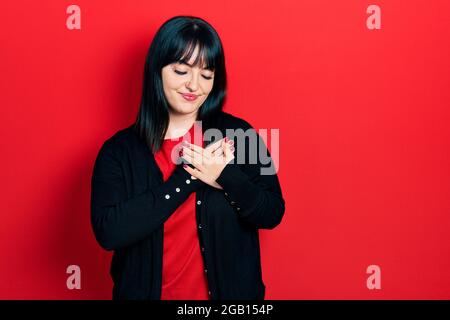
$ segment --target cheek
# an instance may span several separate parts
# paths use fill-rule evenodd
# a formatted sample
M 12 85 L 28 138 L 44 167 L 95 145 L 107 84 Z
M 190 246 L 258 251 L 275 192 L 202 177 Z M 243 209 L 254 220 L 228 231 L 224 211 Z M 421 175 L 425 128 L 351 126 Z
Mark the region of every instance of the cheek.
M 164 81 L 164 87 L 169 90 L 178 89 L 180 85 L 180 80 L 172 76 L 166 76 L 163 81 Z
M 162 76 L 163 86 L 165 91 L 167 92 L 170 90 L 178 90 L 182 84 L 182 79 L 171 71 L 172 70 L 166 69 L 168 70 L 163 70 Z
M 203 84 L 203 90 L 206 95 L 207 95 L 212 91 L 213 85 L 213 81 L 208 81 L 208 82 Z

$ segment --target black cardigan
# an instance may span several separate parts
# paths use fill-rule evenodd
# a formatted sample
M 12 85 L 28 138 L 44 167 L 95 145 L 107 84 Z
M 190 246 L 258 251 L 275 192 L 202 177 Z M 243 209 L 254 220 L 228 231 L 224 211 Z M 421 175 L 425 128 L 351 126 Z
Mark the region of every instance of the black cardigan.
M 94 165 L 91 183 L 91 223 L 96 238 L 102 248 L 114 251 L 111 263 L 110 273 L 114 284 L 113 299 L 160 299 L 162 280 L 163 224 L 170 216 L 188 197 L 192 192 L 196 192 L 196 218 L 198 225 L 198 233 L 211 299 L 265 299 L 265 286 L 262 279 L 258 229 L 272 229 L 280 223 L 285 210 L 285 205 L 277 175 L 261 175 L 260 168 L 264 167 L 258 156 L 256 164 L 246 158 L 244 164 L 239 164 L 236 158 L 226 166 L 216 181 L 224 190 L 211 187 L 198 179 L 193 179 L 180 163 L 166 182 L 150 150 L 134 131 L 132 125 L 119 131 L 104 142 L 100 149 Z M 225 129 L 253 129 L 248 122 L 225 112 L 221 112 L 216 128 L 225 135 L 234 140 L 235 150 L 239 151 L 239 134 L 230 135 Z M 269 153 L 261 137 L 257 135 L 259 144 Z M 215 141 L 204 139 L 205 146 Z M 248 152 L 249 143 L 245 143 Z

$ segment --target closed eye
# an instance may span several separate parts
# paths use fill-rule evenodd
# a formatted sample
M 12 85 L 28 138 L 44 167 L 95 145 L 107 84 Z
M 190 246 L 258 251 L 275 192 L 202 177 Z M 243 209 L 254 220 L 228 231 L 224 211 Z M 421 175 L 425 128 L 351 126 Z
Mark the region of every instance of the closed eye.
M 174 72 L 180 75 L 184 75 L 188 72 L 177 71 L 179 70 L 174 70 Z M 207 80 L 209 80 L 213 78 L 211 77 L 210 77 L 202 75 L 202 77 Z
M 176 70 L 174 70 L 174 72 L 180 75 L 183 75 L 187 73 L 188 72 L 183 72 Z

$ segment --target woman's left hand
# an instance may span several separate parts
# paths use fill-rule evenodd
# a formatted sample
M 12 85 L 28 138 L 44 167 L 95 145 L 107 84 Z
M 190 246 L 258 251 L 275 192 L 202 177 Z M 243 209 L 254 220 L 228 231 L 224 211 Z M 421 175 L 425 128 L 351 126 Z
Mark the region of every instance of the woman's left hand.
M 188 172 L 195 178 L 199 179 L 209 185 L 218 189 L 223 189 L 216 181 L 227 164 L 234 159 L 234 153 L 233 141 L 226 138 L 217 141 L 205 148 L 190 143 L 185 141 L 182 145 L 182 153 L 181 157 L 194 166 L 194 168 L 190 168 L 188 165 L 184 165 L 184 169 Z

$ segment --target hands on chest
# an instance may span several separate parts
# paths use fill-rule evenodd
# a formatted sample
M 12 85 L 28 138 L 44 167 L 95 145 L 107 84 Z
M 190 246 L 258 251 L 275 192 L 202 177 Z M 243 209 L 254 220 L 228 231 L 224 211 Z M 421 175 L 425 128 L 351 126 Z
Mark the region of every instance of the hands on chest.
M 227 164 L 234 159 L 234 152 L 233 141 L 226 137 L 209 145 L 205 148 L 190 143 L 186 141 L 183 142 L 181 151 L 180 152 L 180 157 L 195 167 L 193 168 L 187 165 L 183 165 L 184 169 L 188 172 L 195 178 L 199 179 L 209 185 L 218 189 L 223 189 L 216 181 Z

